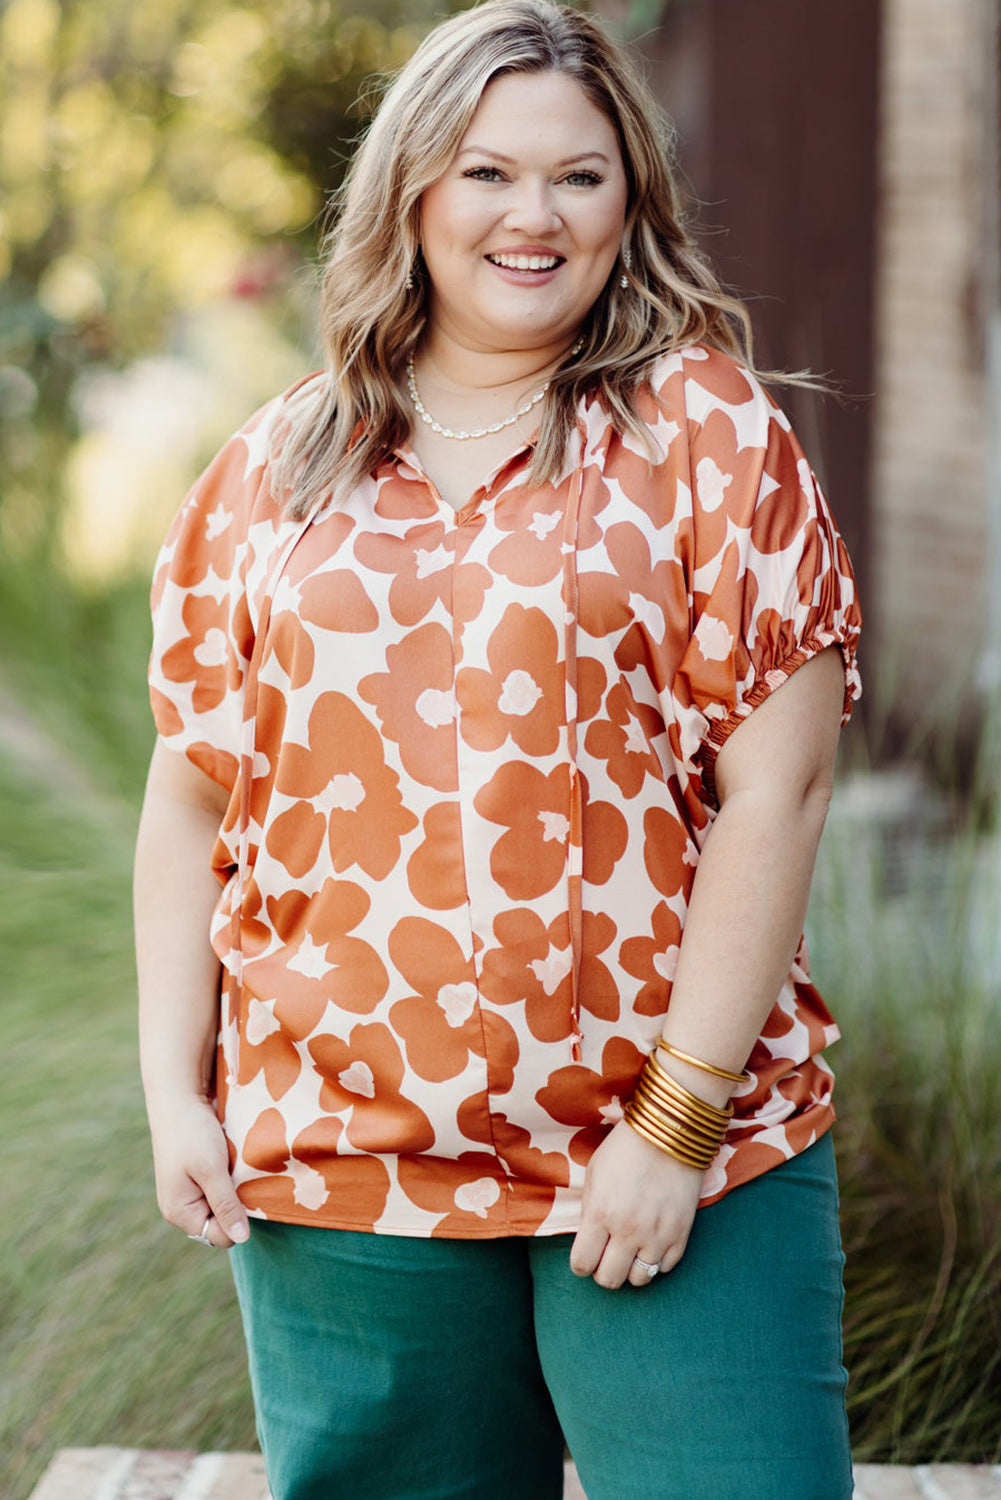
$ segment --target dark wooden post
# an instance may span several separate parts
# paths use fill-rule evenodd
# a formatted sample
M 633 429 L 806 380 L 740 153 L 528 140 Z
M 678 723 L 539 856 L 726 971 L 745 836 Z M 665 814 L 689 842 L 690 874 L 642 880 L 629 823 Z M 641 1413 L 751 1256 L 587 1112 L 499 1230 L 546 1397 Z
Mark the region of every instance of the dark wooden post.
M 877 0 L 675 0 L 664 9 L 661 25 L 638 43 L 650 61 L 652 83 L 678 127 L 681 162 L 700 204 L 697 233 L 726 283 L 751 299 L 757 364 L 829 374 L 852 400 L 846 404 L 784 388 L 780 395 L 831 499 L 860 572 L 866 574 L 867 502 L 873 373 L 872 318 L 877 177 L 877 114 L 880 6 Z

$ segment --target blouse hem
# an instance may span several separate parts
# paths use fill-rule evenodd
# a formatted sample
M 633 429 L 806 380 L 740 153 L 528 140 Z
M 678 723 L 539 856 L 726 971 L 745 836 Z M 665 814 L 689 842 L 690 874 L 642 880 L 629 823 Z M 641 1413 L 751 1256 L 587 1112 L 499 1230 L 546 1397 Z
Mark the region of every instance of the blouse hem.
M 440 1238 L 464 1240 L 549 1237 L 561 1234 L 575 1234 L 580 1226 L 579 1202 L 551 1215 L 540 1225 L 537 1219 L 523 1222 L 511 1221 L 500 1227 L 495 1222 L 482 1228 L 450 1229 L 446 1232 L 412 1224 L 390 1224 L 381 1219 L 377 1226 L 370 1221 L 360 1221 L 344 1215 L 273 1213 L 251 1210 L 250 1222 L 284 1223 L 309 1227 L 414 1238 Z M 750 1153 L 754 1160 L 741 1160 L 745 1148 L 756 1143 L 756 1135 L 744 1136 L 727 1164 L 727 1179 L 720 1191 L 701 1197 L 697 1207 L 701 1209 L 719 1201 L 735 1188 L 753 1180 L 801 1153 L 827 1133 L 836 1118 L 833 1104 L 818 1103 L 782 1123 L 786 1126 L 799 1125 L 797 1147 L 787 1156 L 763 1163 L 758 1153 Z

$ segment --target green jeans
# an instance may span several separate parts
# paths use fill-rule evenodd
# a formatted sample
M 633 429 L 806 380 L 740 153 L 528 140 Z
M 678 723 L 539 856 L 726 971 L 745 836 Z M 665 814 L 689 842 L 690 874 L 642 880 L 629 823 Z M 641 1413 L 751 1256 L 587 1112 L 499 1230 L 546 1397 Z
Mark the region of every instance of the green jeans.
M 569 1270 L 570 1236 L 465 1241 L 406 1238 L 255 1221 L 249 1242 L 230 1252 L 247 1338 L 260 1437 L 274 1500 L 560 1500 L 564 1434 L 589 1500 L 851 1500 L 852 1484 L 841 1356 L 842 1268 L 833 1149 L 826 1136 L 807 1151 L 699 1211 L 681 1264 L 643 1288 L 604 1289 Z

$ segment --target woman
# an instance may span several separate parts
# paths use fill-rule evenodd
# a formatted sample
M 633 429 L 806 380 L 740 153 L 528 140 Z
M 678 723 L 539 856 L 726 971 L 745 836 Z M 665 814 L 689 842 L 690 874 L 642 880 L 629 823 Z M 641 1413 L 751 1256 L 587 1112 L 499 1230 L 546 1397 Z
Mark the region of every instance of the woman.
M 159 733 L 142 821 L 136 887 L 144 1068 L 162 1213 L 196 1240 L 233 1249 L 263 1447 L 274 1497 L 555 1497 L 566 1435 L 590 1500 L 648 1497 L 842 1500 L 851 1494 L 839 1328 L 841 1290 L 828 1070 L 819 1053 L 838 1033 L 809 979 L 800 937 L 840 723 L 856 693 L 857 608 L 843 545 L 787 421 L 749 368 L 746 319 L 684 235 L 656 108 L 623 55 L 586 16 L 536 0 L 495 0 L 436 29 L 395 81 L 353 162 L 323 283 L 328 369 L 270 403 L 219 453 L 175 521 L 156 572 L 152 696 Z

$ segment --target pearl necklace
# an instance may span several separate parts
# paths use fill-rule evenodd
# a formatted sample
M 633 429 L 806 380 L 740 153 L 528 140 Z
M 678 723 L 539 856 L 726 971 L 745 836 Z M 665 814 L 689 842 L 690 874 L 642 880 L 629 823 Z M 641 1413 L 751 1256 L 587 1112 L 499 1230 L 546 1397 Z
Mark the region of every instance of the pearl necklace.
M 468 431 L 464 430 L 457 431 L 444 427 L 428 412 L 421 399 L 417 387 L 413 358 L 412 354 L 407 361 L 407 380 L 410 397 L 415 410 L 423 422 L 439 435 L 447 439 L 462 441 L 472 440 L 495 434 L 515 424 L 519 419 L 532 411 L 544 398 L 551 384 L 549 380 L 524 404 L 506 419 L 483 428 Z M 571 356 L 578 354 L 583 346 L 583 340 L 578 340 L 569 351 Z

